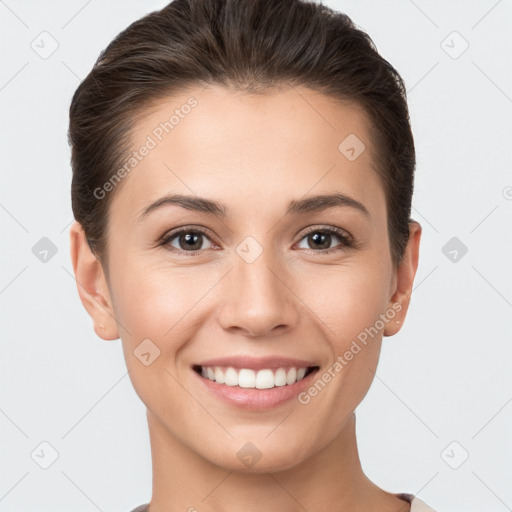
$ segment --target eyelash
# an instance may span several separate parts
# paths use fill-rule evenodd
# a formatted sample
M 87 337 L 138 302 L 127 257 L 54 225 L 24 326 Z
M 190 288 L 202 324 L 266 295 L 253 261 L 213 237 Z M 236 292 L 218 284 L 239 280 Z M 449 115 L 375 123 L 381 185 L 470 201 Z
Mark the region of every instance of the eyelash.
M 332 235 L 336 235 L 339 239 L 341 243 L 333 248 L 320 250 L 309 249 L 305 250 L 310 254 L 315 254 L 324 255 L 357 247 L 354 239 L 343 230 L 335 227 L 324 228 L 312 227 L 307 230 L 300 239 L 299 242 L 303 240 L 307 236 L 313 233 L 319 233 Z M 209 238 L 208 232 L 202 229 L 194 227 L 183 227 L 176 231 L 167 234 L 162 237 L 158 245 L 158 246 L 162 246 L 174 253 L 181 256 L 196 256 L 205 250 L 188 251 L 184 251 L 174 248 L 170 248 L 169 243 L 175 238 L 182 234 L 199 234 Z

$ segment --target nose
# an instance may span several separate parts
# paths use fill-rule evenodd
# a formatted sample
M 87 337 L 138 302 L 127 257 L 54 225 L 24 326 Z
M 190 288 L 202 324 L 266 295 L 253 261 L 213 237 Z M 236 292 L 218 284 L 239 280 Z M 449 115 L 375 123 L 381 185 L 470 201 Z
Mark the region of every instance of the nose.
M 299 320 L 299 309 L 300 301 L 293 292 L 293 285 L 286 269 L 272 257 L 270 249 L 265 249 L 255 261 L 249 262 L 235 252 L 233 260 L 233 267 L 224 280 L 222 294 L 224 299 L 218 313 L 218 321 L 225 330 L 234 332 L 238 331 L 246 336 L 255 337 L 271 336 L 285 331 L 294 328 Z

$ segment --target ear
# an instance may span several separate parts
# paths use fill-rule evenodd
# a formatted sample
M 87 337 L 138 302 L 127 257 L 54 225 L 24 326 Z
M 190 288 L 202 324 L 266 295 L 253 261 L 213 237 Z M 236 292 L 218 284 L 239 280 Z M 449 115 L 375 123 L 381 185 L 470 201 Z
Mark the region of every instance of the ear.
M 396 311 L 395 316 L 386 325 L 384 332 L 384 336 L 391 336 L 399 332 L 404 322 L 410 301 L 414 279 L 418 266 L 420 241 L 422 229 L 420 224 L 416 221 L 409 221 L 409 238 L 402 261 L 396 269 L 391 290 L 392 294 L 388 307 L 388 311 Z
M 104 340 L 113 340 L 119 338 L 119 333 L 106 278 L 101 263 L 92 252 L 87 241 L 83 228 L 80 223 L 74 221 L 70 229 L 70 247 L 71 257 L 78 293 L 82 303 L 93 321 L 95 333 Z

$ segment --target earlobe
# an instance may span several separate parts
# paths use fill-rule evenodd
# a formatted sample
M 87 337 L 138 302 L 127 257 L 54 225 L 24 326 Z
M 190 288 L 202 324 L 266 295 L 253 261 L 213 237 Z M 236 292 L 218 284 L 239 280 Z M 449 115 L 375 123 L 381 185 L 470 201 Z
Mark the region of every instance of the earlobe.
M 416 221 L 409 221 L 409 239 L 401 262 L 396 270 L 396 274 L 394 277 L 394 290 L 388 307 L 395 311 L 394 317 L 386 326 L 384 330 L 384 336 L 392 336 L 398 332 L 403 324 L 409 306 L 413 285 L 415 275 L 417 270 L 419 259 L 419 251 L 422 228 L 420 224 Z
M 70 252 L 78 293 L 81 301 L 93 321 L 95 333 L 104 340 L 111 340 L 119 338 L 119 333 L 106 280 L 101 263 L 91 250 L 89 246 L 83 229 L 80 223 L 74 221 L 70 229 Z

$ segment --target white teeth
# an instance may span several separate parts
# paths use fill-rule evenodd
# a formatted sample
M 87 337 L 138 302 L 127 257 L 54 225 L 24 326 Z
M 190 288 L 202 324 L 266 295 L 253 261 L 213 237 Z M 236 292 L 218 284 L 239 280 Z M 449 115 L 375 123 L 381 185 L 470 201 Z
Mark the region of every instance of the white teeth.
M 237 386 L 238 384 L 238 374 L 234 368 L 230 367 L 226 371 L 224 376 L 226 381 L 223 383 L 229 386 Z
M 282 386 L 286 385 L 287 381 L 287 374 L 285 369 L 283 368 L 279 368 L 275 373 L 274 378 L 274 382 L 275 386 Z
M 258 371 L 257 375 L 255 381 L 256 379 L 255 387 L 258 389 L 267 389 L 275 387 L 275 380 L 273 372 L 269 369 L 264 369 L 259 371 Z
M 216 366 L 214 367 L 201 367 L 201 374 L 202 376 L 218 383 L 230 386 L 237 386 L 245 388 L 268 389 L 292 384 L 303 379 L 308 368 L 280 368 L 276 370 L 268 369 L 262 369 L 258 371 L 250 369 L 243 369 L 237 370 L 231 366 L 226 368 Z
M 254 388 L 256 383 L 256 375 L 254 370 L 248 369 L 240 369 L 238 376 L 238 386 L 246 388 Z
M 214 371 L 214 376 L 215 378 L 210 380 L 214 380 L 218 383 L 223 384 L 225 381 L 224 373 L 222 371 L 219 367 L 216 367 Z
M 293 384 L 297 379 L 297 370 L 294 368 L 290 368 L 288 371 L 286 381 L 288 385 Z

